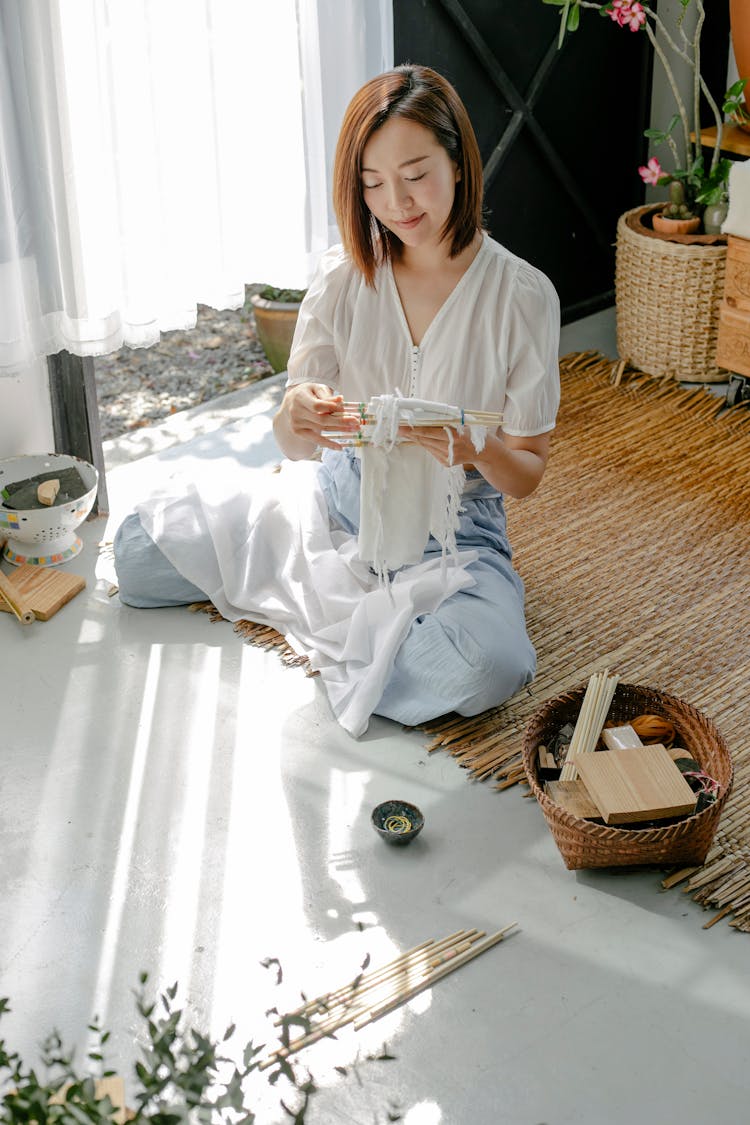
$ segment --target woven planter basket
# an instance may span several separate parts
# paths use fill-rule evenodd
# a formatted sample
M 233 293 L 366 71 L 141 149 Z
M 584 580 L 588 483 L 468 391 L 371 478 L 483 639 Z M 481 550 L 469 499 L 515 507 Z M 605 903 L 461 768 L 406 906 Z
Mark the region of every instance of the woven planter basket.
M 728 373 L 716 364 L 719 312 L 724 290 L 727 249 L 725 242 L 710 241 L 672 242 L 644 232 L 641 219 L 658 208 L 652 205 L 634 209 L 621 215 L 617 227 L 616 270 L 616 301 L 617 343 L 620 357 L 647 374 L 690 382 L 726 382 Z
M 678 745 L 686 749 L 706 773 L 719 782 L 720 789 L 716 801 L 699 812 L 664 827 L 636 829 L 610 827 L 573 816 L 545 794 L 538 775 L 537 752 L 540 744 L 547 745 L 566 723 L 575 723 L 585 695 L 585 686 L 558 696 L 543 705 L 529 723 L 524 737 L 523 759 L 526 776 L 568 869 L 653 865 L 666 867 L 701 864 L 707 855 L 732 785 L 733 769 L 727 746 L 714 724 L 698 710 L 673 696 L 651 688 L 619 683 L 607 718 L 618 724 L 627 723 L 640 714 L 657 714 L 671 721 L 678 732 Z

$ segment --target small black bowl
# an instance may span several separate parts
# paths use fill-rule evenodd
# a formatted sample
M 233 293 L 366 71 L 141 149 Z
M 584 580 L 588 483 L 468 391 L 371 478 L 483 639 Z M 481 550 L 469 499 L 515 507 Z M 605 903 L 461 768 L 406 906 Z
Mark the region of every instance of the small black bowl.
M 371 815 L 372 824 L 380 837 L 390 844 L 402 846 L 408 844 L 417 836 L 424 826 L 424 818 L 419 808 L 412 804 L 398 800 L 390 800 L 377 805 Z

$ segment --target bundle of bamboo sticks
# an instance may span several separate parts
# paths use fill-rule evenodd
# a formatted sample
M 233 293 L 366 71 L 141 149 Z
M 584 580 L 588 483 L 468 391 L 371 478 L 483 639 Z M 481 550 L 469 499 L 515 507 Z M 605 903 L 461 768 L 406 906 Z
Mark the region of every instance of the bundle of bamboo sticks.
M 466 409 L 442 403 L 413 399 L 403 399 L 400 412 L 403 416 L 403 424 L 418 427 L 449 426 L 455 428 L 465 425 L 496 427 L 502 424 L 503 417 L 501 413 Z M 359 422 L 358 431 L 330 429 L 324 431 L 323 436 L 344 445 L 360 446 L 370 444 L 377 421 L 377 397 L 368 403 L 343 402 L 340 409 L 341 415 L 355 416 Z M 337 418 L 338 412 L 330 417 Z
M 609 673 L 608 667 L 604 672 L 595 673 L 590 677 L 562 770 L 560 774 L 560 781 L 577 780 L 578 774 L 574 759 L 580 754 L 594 751 L 604 725 L 620 677 Z
M 327 1036 L 331 1036 L 350 1023 L 358 1030 L 397 1008 L 453 971 L 498 943 L 518 925 L 514 922 L 488 937 L 485 932 L 474 929 L 458 931 L 440 940 L 429 939 L 377 969 L 361 973 L 348 984 L 305 1003 L 298 1008 L 275 1021 L 275 1027 L 297 1022 L 310 1028 L 307 1032 L 274 1051 L 260 1063 L 259 1069 L 263 1070 Z

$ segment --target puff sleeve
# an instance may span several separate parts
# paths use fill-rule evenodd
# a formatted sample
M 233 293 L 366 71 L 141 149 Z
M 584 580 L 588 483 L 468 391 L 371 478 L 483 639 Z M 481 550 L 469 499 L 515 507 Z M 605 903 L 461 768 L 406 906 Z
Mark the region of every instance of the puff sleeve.
M 336 339 L 337 311 L 352 274 L 351 262 L 341 246 L 334 246 L 323 254 L 300 308 L 289 357 L 287 386 L 308 382 L 324 383 L 336 390 L 339 382 L 339 357 Z
M 503 431 L 513 436 L 534 436 L 554 429 L 560 399 L 559 352 L 560 317 L 559 298 L 551 282 L 543 273 L 527 263 L 519 260 L 511 296 L 506 343 L 506 364 L 507 376 Z

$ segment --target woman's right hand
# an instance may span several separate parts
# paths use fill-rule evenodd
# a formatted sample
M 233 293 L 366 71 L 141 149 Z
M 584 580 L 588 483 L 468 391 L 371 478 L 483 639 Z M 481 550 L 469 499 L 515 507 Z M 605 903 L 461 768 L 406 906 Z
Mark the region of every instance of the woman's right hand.
M 340 443 L 323 436 L 323 431 L 331 430 L 353 432 L 360 424 L 357 416 L 343 414 L 343 396 L 335 393 L 328 385 L 317 383 L 299 383 L 287 390 L 280 409 L 274 420 L 275 435 L 285 455 L 291 459 L 302 459 L 311 455 L 318 446 L 334 449 L 341 449 Z

